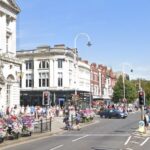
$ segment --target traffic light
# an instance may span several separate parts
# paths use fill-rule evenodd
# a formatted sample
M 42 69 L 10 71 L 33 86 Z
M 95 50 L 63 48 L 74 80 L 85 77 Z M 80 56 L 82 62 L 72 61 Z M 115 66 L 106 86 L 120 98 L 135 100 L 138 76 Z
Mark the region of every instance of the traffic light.
M 47 105 L 48 103 L 48 94 L 46 93 L 44 93 L 44 105 Z
M 49 105 L 49 93 L 47 92 L 43 92 L 43 105 Z
M 145 96 L 144 91 L 140 91 L 139 94 L 139 105 L 144 105 L 145 103 Z

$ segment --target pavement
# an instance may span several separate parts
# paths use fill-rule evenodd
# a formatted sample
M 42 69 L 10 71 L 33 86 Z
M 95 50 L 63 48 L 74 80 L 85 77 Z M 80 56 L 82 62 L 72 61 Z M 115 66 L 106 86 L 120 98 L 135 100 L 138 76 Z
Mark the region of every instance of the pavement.
M 147 132 L 142 133 L 138 131 L 140 130 L 137 130 L 138 132 L 141 136 L 150 137 L 150 127 L 145 131 Z
M 30 142 L 40 139 L 46 138 L 50 136 L 58 134 L 61 134 L 68 131 L 66 130 L 64 130 L 65 124 L 63 122 L 63 117 L 56 117 L 52 120 L 52 124 L 51 131 L 49 131 L 41 133 L 33 133 L 32 136 L 24 137 L 20 137 L 19 139 L 11 140 L 6 140 L 2 143 L 0 143 L 0 145 L 1 149 L 7 147 L 9 146 L 7 145 L 17 145 L 19 143 L 25 143 L 30 141 Z M 93 121 L 86 123 L 81 123 L 80 126 L 81 128 L 94 124 L 92 123 L 96 123 L 96 122 L 95 118 Z

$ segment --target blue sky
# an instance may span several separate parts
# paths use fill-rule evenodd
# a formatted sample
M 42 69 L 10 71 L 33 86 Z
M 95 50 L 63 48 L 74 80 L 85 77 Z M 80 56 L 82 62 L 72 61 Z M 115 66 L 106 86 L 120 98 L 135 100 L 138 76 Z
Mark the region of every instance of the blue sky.
M 137 77 L 150 79 L 150 16 L 150 1 L 148 0 L 17 0 L 18 4 L 21 8 L 21 12 L 18 17 L 17 32 L 17 50 L 24 49 L 33 49 L 41 45 L 49 45 L 53 47 L 56 44 L 64 44 L 68 47 L 74 47 L 74 40 L 76 35 L 80 33 L 86 33 L 91 37 L 92 47 L 86 47 L 87 37 L 85 36 L 80 36 L 77 41 L 77 47 L 80 55 L 83 59 L 87 59 L 90 63 L 95 62 L 99 64 L 103 64 L 111 68 L 115 71 L 121 71 L 123 62 L 130 65 L 124 65 L 124 71 L 131 75 L 134 79 Z M 132 75 L 130 71 L 131 65 L 134 71 Z

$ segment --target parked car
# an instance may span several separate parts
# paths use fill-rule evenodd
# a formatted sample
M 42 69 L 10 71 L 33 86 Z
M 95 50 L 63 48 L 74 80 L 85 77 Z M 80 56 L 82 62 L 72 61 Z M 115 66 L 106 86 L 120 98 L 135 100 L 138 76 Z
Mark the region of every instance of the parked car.
M 129 115 L 127 113 L 119 111 L 120 110 L 114 109 L 106 109 L 100 112 L 100 117 L 103 118 L 125 118 Z

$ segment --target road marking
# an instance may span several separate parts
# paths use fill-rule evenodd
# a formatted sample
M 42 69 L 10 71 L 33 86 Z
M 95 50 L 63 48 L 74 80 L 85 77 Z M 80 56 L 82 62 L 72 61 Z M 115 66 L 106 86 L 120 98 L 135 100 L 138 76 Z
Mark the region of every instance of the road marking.
M 139 142 L 133 141 L 129 141 L 134 144 L 139 144 Z
M 103 136 L 101 137 L 105 136 L 109 136 L 116 137 L 114 136 L 119 137 L 127 137 L 131 134 L 126 133 L 128 134 L 102 134 L 104 133 L 100 134 L 90 134 L 89 132 L 88 136 L 94 137 L 99 136 L 97 137 L 101 136 L 99 137 Z M 60 136 L 64 137 L 67 136 L 65 137 L 69 136 L 73 137 L 84 136 L 88 134 L 64 134 L 62 135 L 54 135 L 56 136 Z
M 123 144 L 126 145 L 127 145 L 130 140 L 132 136 L 129 136 L 125 143 Z
M 139 132 L 135 131 L 136 132 L 132 132 L 133 135 L 139 135 Z
M 81 124 L 81 128 L 87 127 L 95 124 L 100 123 L 101 122 L 97 120 L 95 122 L 87 124 L 83 126 Z
M 142 146 L 150 139 L 150 137 L 149 137 L 145 139 L 144 142 L 143 142 L 139 145 Z
M 125 149 L 128 150 L 132 150 L 134 149 L 128 148 Z
M 86 135 L 84 136 L 83 136 L 79 138 L 72 140 L 72 142 L 74 142 L 84 138 L 89 136 L 90 135 Z
M 146 138 L 139 136 L 134 136 L 136 135 L 132 136 L 135 138 L 144 139 Z
M 48 150 L 55 150 L 63 146 L 64 145 L 60 145 L 55 147 L 51 149 Z

